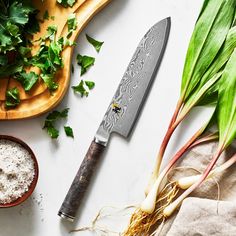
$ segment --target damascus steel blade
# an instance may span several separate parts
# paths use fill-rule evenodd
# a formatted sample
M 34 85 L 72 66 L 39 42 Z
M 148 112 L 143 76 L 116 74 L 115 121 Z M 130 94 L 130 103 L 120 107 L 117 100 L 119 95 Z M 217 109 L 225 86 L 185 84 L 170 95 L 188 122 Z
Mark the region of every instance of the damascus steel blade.
M 166 18 L 157 23 L 152 27 L 148 31 L 142 39 L 137 48 L 120 83 L 116 92 L 107 110 L 96 134 L 95 137 L 100 143 L 106 144 L 111 133 L 115 132 L 125 137 L 128 137 L 134 125 L 149 89 L 156 74 L 156 72 L 159 67 L 166 47 L 170 29 L 170 18 Z

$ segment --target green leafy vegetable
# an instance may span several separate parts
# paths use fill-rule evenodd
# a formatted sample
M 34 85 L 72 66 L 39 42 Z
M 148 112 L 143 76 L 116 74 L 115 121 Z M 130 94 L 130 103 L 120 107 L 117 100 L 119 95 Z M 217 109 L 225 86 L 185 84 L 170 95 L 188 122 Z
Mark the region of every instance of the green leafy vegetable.
M 19 48 L 19 52 L 22 57 L 26 57 L 31 51 L 31 49 L 27 47 L 21 46 Z
M 59 130 L 58 130 L 53 126 L 49 126 L 44 128 L 47 129 L 47 132 L 49 136 L 53 139 L 57 139 L 59 135 Z
M 57 0 L 58 3 L 64 7 L 71 7 L 75 4 L 76 0 Z
M 55 91 L 58 87 L 58 83 L 57 83 L 52 79 L 54 79 L 53 75 L 49 74 L 41 74 L 41 77 L 44 82 L 50 91 Z
M 0 77 L 6 77 L 12 75 L 13 75 L 22 71 L 23 67 L 23 63 L 19 62 L 20 63 L 15 62 L 17 63 L 8 64 L 4 66 L 1 66 L 0 71 Z
M 73 92 L 80 93 L 81 97 L 86 96 L 88 96 L 89 93 L 88 92 L 85 88 L 84 86 L 84 82 L 82 79 L 79 84 L 80 85 L 74 86 L 72 86 L 72 89 L 75 91 Z
M 189 194 L 202 184 L 204 180 L 211 176 L 211 171 L 221 154 L 232 142 L 236 137 L 236 68 L 235 64 L 236 60 L 236 30 L 235 26 L 236 12 L 236 0 L 205 0 L 195 26 L 189 45 L 185 61 L 183 73 L 180 97 L 166 133 L 160 147 L 152 174 L 146 192 L 147 196 L 143 202 L 140 209 L 142 213 L 148 214 L 146 222 L 155 222 L 156 212 L 163 207 L 165 208 L 161 214 L 168 218 L 174 211 Z M 165 201 L 157 210 L 156 203 L 165 195 L 173 194 L 173 192 L 161 192 L 162 188 L 166 189 L 166 185 L 163 184 L 163 180 L 171 169 L 186 151 L 201 143 L 201 140 L 210 140 L 206 134 L 209 130 L 212 124 L 218 124 L 219 131 L 219 135 L 213 137 L 219 140 L 219 145 L 210 162 L 206 169 L 187 190 L 171 203 Z M 209 105 L 214 104 L 214 115 L 209 119 L 210 121 L 194 134 L 190 140 L 177 152 L 166 166 L 160 173 L 160 168 L 164 154 L 170 139 L 178 126 L 194 107 L 198 105 Z M 134 227 L 136 222 L 131 221 L 130 227 L 135 234 L 146 235 L 152 226 L 152 223 L 145 225 L 139 222 L 137 228 L 146 229 L 141 232 L 135 231 Z M 139 219 L 143 216 L 134 214 L 133 219 Z M 236 163 L 236 156 L 234 161 Z
M 217 56 L 209 68 L 203 76 L 198 86 L 197 87 L 194 92 L 192 92 L 190 97 L 193 99 L 199 91 L 207 82 L 209 80 L 213 77 L 218 73 L 221 73 L 225 65 L 229 59 L 234 50 L 236 46 L 236 27 L 232 27 L 227 35 L 226 39 L 224 43 Z M 212 101 L 216 104 L 218 97 L 216 96 L 218 88 L 219 80 L 216 84 L 207 90 L 204 98 L 202 98 L 206 101 L 207 100 L 211 103 Z M 199 105 L 203 104 L 203 100 L 200 100 L 201 103 Z M 196 101 L 196 104 L 198 104 L 198 101 Z M 215 98 L 214 101 L 211 99 Z
M 85 83 L 89 89 L 90 90 L 94 88 L 95 84 L 93 81 L 85 81 Z
M 222 0 L 218 0 L 216 1 L 209 1 L 209 3 L 205 4 L 203 8 L 204 10 L 198 20 L 196 24 L 195 29 L 191 38 L 186 58 L 182 81 L 181 90 L 181 96 L 184 98 L 189 96 L 196 86 L 216 56 L 224 42 L 230 28 L 232 24 L 234 19 L 235 9 L 235 0 L 229 0 L 228 1 Z
M 48 46 L 44 43 L 42 43 L 38 53 L 33 57 L 31 63 L 35 66 L 39 67 L 41 70 L 42 74 L 40 75 L 43 80 L 51 92 L 58 88 L 58 84 L 54 81 L 54 76 L 57 71 L 63 67 L 63 63 L 61 55 L 61 53 L 63 49 L 63 43 L 61 39 L 57 40 L 59 41 L 52 41 Z
M 67 22 L 68 26 L 68 31 L 67 38 L 70 38 L 74 30 L 76 30 L 77 26 L 76 14 L 72 13 L 70 14 L 69 14 Z
M 89 93 L 86 89 L 85 86 L 85 84 L 88 88 L 90 90 L 94 88 L 95 84 L 93 81 L 85 81 L 81 80 L 79 84 L 76 86 L 72 86 L 72 87 L 74 91 L 74 92 L 79 93 L 80 93 L 81 97 L 85 96 L 87 97 Z
M 67 118 L 69 110 L 69 108 L 67 108 L 61 111 L 56 111 L 56 110 L 48 114 L 48 115 L 45 120 L 45 122 L 43 128 L 44 129 L 46 129 L 49 136 L 53 139 L 54 139 L 58 138 L 59 134 L 59 131 L 56 127 L 55 129 L 55 124 L 58 120 L 62 119 Z
M 25 90 L 26 91 L 30 91 L 32 87 L 33 87 L 38 80 L 39 76 L 34 72 L 32 72 L 32 71 L 28 73 L 24 72 L 19 73 L 19 76 L 17 76 L 17 80 L 22 84 Z
M 40 76 L 44 82 L 50 91 L 55 91 L 58 87 L 58 85 L 54 78 L 57 71 L 64 67 L 61 55 L 63 49 L 67 46 L 73 46 L 75 43 L 61 37 L 60 39 L 56 40 L 57 26 L 53 25 L 48 26 L 46 35 L 38 40 L 30 41 L 30 34 L 33 34 L 39 31 L 39 20 L 36 19 L 36 16 L 39 11 L 31 5 L 31 1 L 25 0 L 20 0 L 16 1 L 10 0 L 0 1 L 0 6 L 2 10 L 0 14 L 0 78 L 10 77 L 19 81 L 26 92 L 28 92 L 37 82 Z M 70 14 L 68 21 L 68 28 L 70 32 L 76 29 L 76 23 L 75 14 Z M 40 44 L 40 48 L 36 54 L 32 55 L 30 47 L 36 42 Z M 33 72 L 25 73 L 31 66 L 40 68 L 40 75 Z M 43 16 L 44 20 L 49 19 L 49 14 L 47 9 Z M 63 4 L 68 3 L 71 7 L 75 1 L 68 0 L 70 1 L 62 1 Z M 8 106 L 15 107 L 10 102 Z
M 29 61 L 28 59 L 30 55 L 30 50 L 27 46 L 28 41 L 26 38 L 26 34 L 30 34 L 35 33 L 39 30 L 39 25 L 36 19 L 37 10 L 30 4 L 30 1 L 16 1 L 6 0 L 0 2 L 0 6 L 2 10 L 0 14 L 0 54 L 1 62 L 0 73 L 0 77 L 4 77 L 11 76 L 17 78 L 19 77 L 19 73 L 23 72 L 23 67 L 29 65 Z M 7 55 L 7 60 L 5 59 Z
M 51 26 L 48 26 L 47 30 L 47 34 L 45 38 L 46 39 L 50 39 L 52 42 L 55 38 L 55 37 L 57 30 L 57 26 L 53 25 L 49 25 Z
M 81 77 L 85 72 L 86 74 L 87 69 L 91 67 L 93 64 L 94 66 L 95 59 L 96 58 L 85 55 L 83 56 L 79 54 L 77 56 L 77 63 L 80 67 L 81 65 Z
M 47 9 L 44 13 L 43 18 L 45 20 L 49 20 L 49 14 Z
M 8 62 L 8 59 L 6 55 L 0 55 L 0 65 L 2 66 L 6 66 Z
M 31 5 L 28 1 L 21 2 L 17 1 L 13 1 L 5 0 L 6 1 L 1 1 L 0 5 L 1 9 L 0 20 L 0 53 L 5 53 L 8 51 L 17 50 L 18 46 L 24 42 L 24 32 L 26 31 L 28 32 L 27 28 L 27 24 L 34 19 L 37 11 Z
M 224 148 L 228 147 L 236 137 L 236 64 L 235 66 L 236 58 L 236 48 L 233 53 L 224 70 L 221 81 L 220 82 L 219 91 L 218 112 L 219 134 L 219 139 L 220 143 L 219 145 L 224 147 L 222 148 Z
M 16 107 L 19 103 L 20 105 L 20 99 L 19 92 L 18 88 L 14 87 L 16 88 L 8 89 L 6 92 L 6 96 L 5 107 L 8 109 Z
M 69 126 L 64 126 L 64 130 L 67 136 L 70 137 L 74 138 L 73 129 Z
M 99 52 L 104 42 L 101 42 L 94 39 L 88 35 L 86 33 L 86 37 L 88 41 L 92 46 L 93 44 L 93 46 L 97 52 Z

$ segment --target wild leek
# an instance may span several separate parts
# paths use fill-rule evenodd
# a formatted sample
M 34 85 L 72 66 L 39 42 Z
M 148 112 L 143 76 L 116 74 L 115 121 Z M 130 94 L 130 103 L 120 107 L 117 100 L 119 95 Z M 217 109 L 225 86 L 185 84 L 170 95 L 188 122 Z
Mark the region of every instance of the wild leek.
M 147 235 L 151 226 L 171 215 L 174 210 L 181 204 L 182 200 L 186 197 L 206 179 L 214 173 L 213 167 L 222 153 L 232 142 L 236 136 L 236 50 L 236 28 L 235 24 L 236 14 L 236 0 L 205 0 L 202 9 L 198 18 L 192 35 L 187 53 L 183 72 L 180 96 L 170 123 L 159 150 L 151 177 L 146 192 L 146 198 L 139 209 L 133 214 L 128 228 L 124 235 Z M 214 140 L 219 140 L 219 146 L 209 165 L 201 177 L 194 177 L 195 180 L 184 193 L 174 200 L 178 191 L 178 185 L 175 183 L 164 183 L 163 179 L 182 156 L 193 147 L 202 143 Z M 170 139 L 175 130 L 178 126 L 195 106 L 205 106 L 208 105 L 213 105 L 215 111 L 213 116 L 209 118 L 209 122 L 203 125 L 177 153 L 171 159 L 168 165 L 167 165 L 160 174 L 160 168 L 164 154 Z M 219 133 L 207 134 L 212 123 L 218 125 Z M 225 164 L 223 169 L 235 162 L 233 157 L 232 162 Z

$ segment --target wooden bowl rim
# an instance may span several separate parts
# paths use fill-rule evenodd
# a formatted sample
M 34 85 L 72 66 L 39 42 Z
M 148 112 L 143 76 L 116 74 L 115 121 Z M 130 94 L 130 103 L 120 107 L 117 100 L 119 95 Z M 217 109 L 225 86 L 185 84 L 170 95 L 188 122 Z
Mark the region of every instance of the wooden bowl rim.
M 29 152 L 34 163 L 34 167 L 35 173 L 33 180 L 29 187 L 28 191 L 26 192 L 20 197 L 14 201 L 9 203 L 4 204 L 0 204 L 0 208 L 8 208 L 13 207 L 19 205 L 29 198 L 33 192 L 35 188 L 38 181 L 39 171 L 38 163 L 35 155 L 31 148 L 25 142 L 20 139 L 13 136 L 5 135 L 0 135 L 0 139 L 3 139 L 11 141 L 19 144 Z

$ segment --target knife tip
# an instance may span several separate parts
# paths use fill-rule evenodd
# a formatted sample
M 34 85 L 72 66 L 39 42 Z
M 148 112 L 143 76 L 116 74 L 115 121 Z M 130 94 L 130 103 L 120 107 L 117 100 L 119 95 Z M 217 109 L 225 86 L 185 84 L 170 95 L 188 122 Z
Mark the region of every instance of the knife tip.
M 171 17 L 170 16 L 166 18 L 167 21 L 171 23 Z

